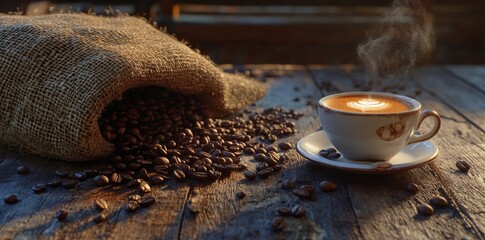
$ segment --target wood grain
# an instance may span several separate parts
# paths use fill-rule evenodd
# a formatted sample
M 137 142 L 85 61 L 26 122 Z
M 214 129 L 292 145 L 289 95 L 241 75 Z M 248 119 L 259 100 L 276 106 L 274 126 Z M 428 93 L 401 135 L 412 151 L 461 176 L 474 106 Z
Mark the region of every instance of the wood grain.
M 463 66 L 451 65 L 453 66 L 446 66 L 446 69 L 455 76 L 460 79 L 466 82 L 467 82 L 477 88 L 483 92 L 485 92 L 485 67 L 479 65 L 471 66 L 467 65 Z

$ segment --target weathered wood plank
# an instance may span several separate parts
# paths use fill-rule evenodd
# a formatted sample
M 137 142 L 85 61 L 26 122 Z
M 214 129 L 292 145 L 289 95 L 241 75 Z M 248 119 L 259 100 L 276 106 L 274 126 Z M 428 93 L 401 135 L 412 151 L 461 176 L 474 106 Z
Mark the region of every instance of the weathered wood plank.
M 408 238 L 417 239 L 427 239 L 460 238 L 464 236 L 470 236 L 474 238 L 483 238 L 483 230 L 477 227 L 477 222 L 482 220 L 480 213 L 477 209 L 484 209 L 479 199 L 484 197 L 482 193 L 474 194 L 473 200 L 466 201 L 465 205 L 471 202 L 473 206 L 470 210 L 475 216 L 477 221 L 468 219 L 469 212 L 462 207 L 464 201 L 455 199 L 455 188 L 461 188 L 460 192 L 465 193 L 464 188 L 468 185 L 464 181 L 450 189 L 448 179 L 442 179 L 444 169 L 438 169 L 436 165 L 443 166 L 441 162 L 447 162 L 445 169 L 456 169 L 451 166 L 455 163 L 448 157 L 448 150 L 452 144 L 455 152 L 463 152 L 463 147 L 460 151 L 460 146 L 469 147 L 470 143 L 460 142 L 460 145 L 450 142 L 452 131 L 456 131 L 455 122 L 444 120 L 442 130 L 434 140 L 442 152 L 434 162 L 424 167 L 386 176 L 349 176 L 349 191 L 351 195 L 354 209 L 364 238 L 371 238 L 378 236 L 384 239 Z M 352 66 L 347 66 L 348 73 L 336 67 L 314 68 L 312 72 L 318 83 L 329 82 L 337 89 L 341 91 L 356 91 L 355 83 L 364 84 L 363 70 L 359 69 L 355 70 Z M 451 207 L 437 210 L 434 216 L 427 218 L 416 215 L 416 206 L 437 195 L 441 195 L 452 201 Z M 424 107 L 436 108 L 430 102 L 438 102 L 442 107 L 436 110 L 450 114 L 450 109 L 428 94 L 419 99 L 423 101 Z M 405 190 L 405 185 L 411 181 L 420 185 L 421 191 L 414 195 Z M 405 95 L 414 96 L 417 88 L 413 83 L 408 83 L 400 93 Z M 471 188 L 483 192 L 483 184 L 475 180 Z M 471 128 L 470 124 L 463 120 L 461 128 Z M 480 153 L 479 149 L 475 149 L 476 153 Z M 484 166 L 479 166 L 478 172 Z M 467 135 L 474 132 L 467 131 Z
M 458 78 L 471 84 L 482 91 L 483 92 L 485 92 L 485 67 L 483 66 L 474 65 L 470 66 L 464 66 L 452 65 L 450 66 L 446 66 L 446 69 Z
M 330 171 L 308 165 L 295 151 L 290 150 L 291 161 L 286 163 L 282 173 L 274 175 L 265 180 L 247 181 L 241 173 L 234 173 L 231 177 L 207 186 L 201 185 L 195 185 L 189 197 L 201 207 L 202 211 L 196 215 L 190 214 L 185 215 L 180 237 L 184 239 L 282 239 L 336 239 L 353 239 L 360 238 L 359 230 L 353 214 L 345 185 L 341 176 Z M 305 116 L 297 121 L 298 134 L 287 139 L 295 144 L 299 138 L 314 131 L 319 128 L 319 122 L 315 114 L 315 103 L 308 107 L 304 100 L 308 95 L 314 102 L 320 95 L 306 71 L 289 67 L 278 71 L 285 74 L 277 79 L 268 79 L 270 90 L 264 99 L 257 103 L 257 107 L 271 107 L 282 106 L 304 112 Z M 341 185 L 336 192 L 326 194 L 317 189 L 314 199 L 303 201 L 294 196 L 290 190 L 283 190 L 278 186 L 283 179 L 295 181 L 297 186 L 305 183 L 317 186 L 321 180 L 332 180 Z M 271 220 L 278 215 L 276 210 L 282 206 L 293 206 L 301 203 L 307 210 L 307 216 L 301 218 L 287 217 L 288 227 L 283 231 L 274 233 L 271 229 Z M 257 162 L 248 157 L 243 161 L 247 161 L 249 169 L 254 169 Z M 235 196 L 238 191 L 244 191 L 247 195 L 243 200 L 236 200 Z M 257 66 L 252 72 L 268 70 Z M 300 101 L 292 101 L 298 97 Z
M 440 67 L 425 67 L 416 70 L 413 74 L 413 78 L 418 83 L 420 87 L 428 91 L 472 123 L 484 133 L 485 133 L 485 93 L 453 76 Z

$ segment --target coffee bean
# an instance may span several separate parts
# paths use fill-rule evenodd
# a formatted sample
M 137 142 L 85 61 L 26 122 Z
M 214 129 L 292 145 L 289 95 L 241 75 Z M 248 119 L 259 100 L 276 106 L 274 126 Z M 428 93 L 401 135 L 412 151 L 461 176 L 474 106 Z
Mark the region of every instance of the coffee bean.
M 84 171 L 82 172 L 76 172 L 74 175 L 75 179 L 80 180 L 78 181 L 83 181 L 87 179 L 87 176 L 85 172 Z
M 94 204 L 97 209 L 102 211 L 107 209 L 108 207 L 108 205 L 106 201 L 102 199 L 96 199 L 94 203 Z
M 40 183 L 40 184 L 35 185 L 32 189 L 34 193 L 42 193 L 46 191 L 47 187 L 47 185 L 45 184 Z
M 278 145 L 280 149 L 285 151 L 290 149 L 294 148 L 294 145 L 292 143 L 288 142 L 280 142 L 282 143 L 278 143 L 280 144 Z
M 139 178 L 144 179 L 142 180 L 147 180 L 147 182 L 150 178 L 150 176 L 148 174 L 147 170 L 144 168 L 143 168 L 139 170 L 138 173 Z
M 292 213 L 290 209 L 285 207 L 281 207 L 277 209 L 278 214 L 282 216 L 291 216 L 292 214 Z
M 186 177 L 184 172 L 181 170 L 177 169 L 173 171 L 173 175 L 175 180 L 179 182 L 184 181 Z
M 254 159 L 258 161 L 264 161 L 266 157 L 267 156 L 263 153 L 258 153 L 254 155 Z
M 30 173 L 30 169 L 26 166 L 19 166 L 16 170 L 17 173 L 20 174 L 26 174 Z
M 161 176 L 152 176 L 150 180 L 152 184 L 157 185 L 157 184 L 161 184 L 166 180 Z
M 271 225 L 273 230 L 276 231 L 280 231 L 286 228 L 287 226 L 286 220 L 284 218 L 280 217 L 275 217 L 277 218 L 274 218 Z
M 132 188 L 131 187 L 139 186 L 142 182 L 144 180 L 138 179 L 134 179 L 130 180 L 130 181 L 126 183 L 126 187 Z
M 99 175 L 93 178 L 94 182 L 94 183 L 96 187 L 103 187 L 109 184 L 109 178 L 107 176 L 103 175 Z
M 156 201 L 156 199 L 152 196 L 148 195 L 143 197 L 142 197 L 139 202 L 140 207 L 148 207 L 155 203 Z
M 71 189 L 75 188 L 78 184 L 78 181 L 74 179 L 63 179 L 62 182 L 62 186 L 67 189 Z
M 246 179 L 250 180 L 254 180 L 256 178 L 257 174 L 255 172 L 251 171 L 244 171 L 244 175 Z
M 106 215 L 102 213 L 100 214 L 99 214 L 93 218 L 93 220 L 94 222 L 99 224 L 100 223 L 104 222 L 106 219 Z
M 8 195 L 8 196 L 4 198 L 4 202 L 7 204 L 14 204 L 18 202 L 18 199 L 16 195 L 14 194 L 10 195 Z
M 406 189 L 411 192 L 413 193 L 417 193 L 419 190 L 419 186 L 417 184 L 413 183 L 409 183 L 408 185 L 407 183 Z
M 255 150 L 256 154 L 262 154 L 266 154 L 267 152 L 268 151 L 264 148 L 256 148 Z M 255 159 L 256 157 L 256 156 L 255 154 Z
M 242 191 L 240 191 L 236 193 L 236 197 L 239 199 L 243 199 L 246 195 L 246 193 Z
M 93 177 L 97 175 L 97 170 L 95 169 L 86 169 L 83 171 L 87 177 Z
M 142 193 L 147 193 L 151 192 L 151 188 L 149 184 L 145 182 L 142 182 L 141 184 L 140 182 L 139 189 Z
M 310 185 L 303 185 L 298 188 L 306 190 L 311 194 L 315 192 L 315 187 L 314 187 Z
M 265 149 L 268 153 L 271 152 L 276 152 L 278 151 L 278 147 L 277 147 L 273 145 L 270 145 L 265 148 Z
M 259 163 L 258 163 L 256 167 L 256 171 L 258 172 L 262 170 L 270 167 L 267 163 L 263 162 Z
M 62 180 L 60 179 L 53 179 L 49 181 L 48 180 L 47 184 L 49 187 L 56 188 L 61 186 L 62 184 Z
M 306 215 L 306 210 L 303 206 L 299 205 L 295 206 L 291 209 L 291 211 L 292 215 L 296 217 L 301 217 Z
M 281 184 L 281 188 L 284 189 L 289 190 L 287 189 L 292 189 L 294 188 L 294 184 L 293 182 L 288 180 L 284 180 Z
M 141 196 L 137 194 L 133 194 L 135 195 L 130 195 L 128 198 L 129 201 L 140 202 L 141 200 Z
M 299 197 L 299 198 L 306 199 L 310 198 L 310 192 L 309 192 L 305 189 L 298 188 L 298 189 L 293 190 L 293 194 Z
M 440 207 L 446 207 L 450 204 L 448 202 L 444 197 L 440 196 L 435 196 L 437 197 L 433 197 L 430 201 L 430 202 L 433 206 Z
M 56 170 L 55 173 L 58 177 L 63 178 L 68 177 L 69 173 L 65 172 L 66 171 Z
M 254 148 L 250 147 L 246 147 L 244 150 L 245 153 L 249 155 L 254 155 L 255 153 L 255 152 Z
M 417 212 L 422 215 L 426 216 L 430 216 L 434 214 L 434 210 L 433 209 L 430 205 L 426 204 L 422 204 L 417 207 Z
M 63 221 L 67 218 L 68 214 L 68 212 L 64 210 L 58 210 L 55 215 L 55 218 L 59 219 L 57 220 L 59 221 Z
M 267 168 L 263 169 L 257 172 L 257 174 L 261 179 L 265 179 L 269 177 L 273 172 L 273 169 L 271 168 Z
M 117 173 L 113 173 L 110 178 L 110 182 L 113 184 L 121 184 L 123 181 L 123 179 L 121 175 Z
M 330 181 L 322 181 L 319 185 L 320 190 L 324 192 L 331 192 L 336 190 L 337 186 L 336 184 Z
M 137 202 L 133 201 L 129 201 L 125 206 L 125 210 L 128 212 L 134 212 L 140 208 L 140 206 Z
M 456 161 L 456 166 L 460 171 L 465 172 L 465 173 L 469 171 L 470 167 L 470 165 L 465 161 L 458 161 L 457 163 Z
M 272 168 L 274 172 L 278 172 L 282 170 L 283 166 L 284 165 L 278 164 L 273 166 L 272 167 Z
M 326 158 L 333 160 L 337 159 L 341 157 L 341 154 L 340 153 L 332 152 L 328 154 Z

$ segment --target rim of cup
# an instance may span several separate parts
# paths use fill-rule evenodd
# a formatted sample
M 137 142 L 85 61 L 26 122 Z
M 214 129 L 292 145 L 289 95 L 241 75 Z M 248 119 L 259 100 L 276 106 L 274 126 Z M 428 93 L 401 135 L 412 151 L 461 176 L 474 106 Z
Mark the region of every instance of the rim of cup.
M 335 112 L 344 114 L 355 115 L 363 115 L 367 116 L 372 115 L 388 115 L 405 114 L 409 114 L 420 110 L 422 106 L 420 102 L 412 98 L 405 96 L 391 93 L 379 92 L 370 92 L 357 91 L 353 92 L 347 92 L 334 94 L 326 96 L 322 98 L 318 101 L 318 106 L 322 108 L 326 111 Z M 324 105 L 325 101 L 333 98 L 345 96 L 349 96 L 350 95 L 367 95 L 370 97 L 374 95 L 377 96 L 383 96 L 403 100 L 410 103 L 413 107 L 406 111 L 396 112 L 354 112 L 344 111 L 328 107 Z

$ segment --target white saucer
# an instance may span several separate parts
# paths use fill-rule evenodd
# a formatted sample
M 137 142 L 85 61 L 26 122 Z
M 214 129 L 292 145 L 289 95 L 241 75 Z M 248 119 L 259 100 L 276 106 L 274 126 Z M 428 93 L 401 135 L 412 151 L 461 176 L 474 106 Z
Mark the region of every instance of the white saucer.
M 336 160 L 330 160 L 319 155 L 319 151 L 323 149 L 334 147 L 329 140 L 323 131 L 317 131 L 300 139 L 297 145 L 297 151 L 306 158 L 312 162 L 327 167 L 338 169 L 343 171 L 373 174 L 380 174 L 404 170 L 419 167 L 430 162 L 435 159 L 438 153 L 438 148 L 431 141 L 426 141 L 410 144 L 390 160 L 385 162 L 355 161 L 349 160 L 343 157 L 343 156 Z

